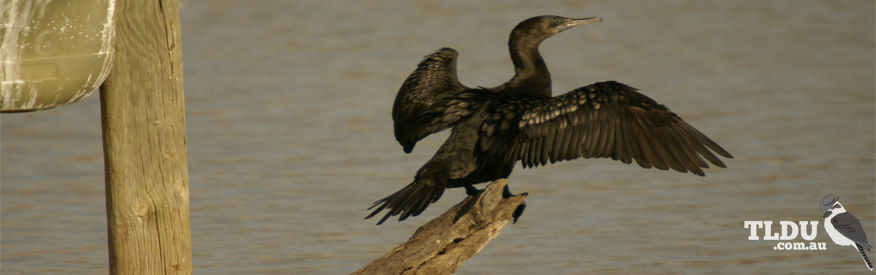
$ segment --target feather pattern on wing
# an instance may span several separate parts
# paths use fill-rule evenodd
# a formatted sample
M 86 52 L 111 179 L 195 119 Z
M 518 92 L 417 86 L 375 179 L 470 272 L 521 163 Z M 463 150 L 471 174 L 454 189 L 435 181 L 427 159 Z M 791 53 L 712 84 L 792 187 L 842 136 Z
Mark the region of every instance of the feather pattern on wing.
M 418 65 L 414 72 L 409 75 L 399 90 L 394 103 L 392 111 L 395 137 L 403 147 L 405 152 L 411 152 L 417 141 L 431 134 L 449 127 L 471 113 L 471 107 L 469 101 L 456 95 L 468 89 L 459 82 L 456 71 L 456 62 L 457 52 L 450 48 L 443 48 L 425 57 Z
M 481 127 L 477 153 L 502 156 L 510 161 L 521 160 L 523 167 L 531 167 L 553 162 L 580 158 L 609 158 L 629 164 L 634 161 L 640 166 L 646 168 L 654 167 L 663 170 L 671 169 L 682 172 L 704 175 L 702 168 L 708 168 L 708 162 L 720 167 L 726 166 L 714 153 L 732 159 L 731 154 L 662 105 L 640 93 L 636 89 L 613 81 L 592 84 L 553 98 L 544 97 L 508 96 L 494 97 L 489 100 L 487 111 L 496 114 L 485 119 Z M 510 124 L 510 127 L 495 127 Z
M 832 225 L 839 233 L 853 241 L 868 251 L 870 251 L 871 247 L 867 242 L 867 238 L 860 221 L 851 214 L 847 212 L 835 215 L 830 221 Z

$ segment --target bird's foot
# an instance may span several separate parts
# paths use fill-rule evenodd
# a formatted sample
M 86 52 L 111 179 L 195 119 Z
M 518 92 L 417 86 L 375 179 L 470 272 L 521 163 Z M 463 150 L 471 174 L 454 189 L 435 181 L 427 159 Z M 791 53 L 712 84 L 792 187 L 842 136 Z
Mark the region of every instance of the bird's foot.
M 511 193 L 510 188 L 506 185 L 503 190 L 503 195 L 502 193 L 503 198 L 507 199 L 508 198 L 515 196 L 515 194 Z M 521 193 L 524 195 L 528 195 L 528 193 Z
M 512 214 L 513 222 L 513 223 L 517 224 L 516 223 L 519 218 L 523 213 L 526 207 L 526 203 L 524 202 L 523 202 L 516 208 Z M 502 196 L 506 199 L 515 196 L 514 194 L 510 192 L 510 188 L 506 185 L 503 190 L 503 192 Z M 525 196 L 529 194 L 525 192 L 521 194 Z
M 522 215 L 526 207 L 526 203 L 524 202 L 523 202 L 516 208 L 512 214 L 513 222 L 515 224 L 520 216 Z
M 480 190 L 476 188 L 472 185 L 464 185 L 464 187 L 468 196 L 474 196 L 480 193 L 483 190 Z

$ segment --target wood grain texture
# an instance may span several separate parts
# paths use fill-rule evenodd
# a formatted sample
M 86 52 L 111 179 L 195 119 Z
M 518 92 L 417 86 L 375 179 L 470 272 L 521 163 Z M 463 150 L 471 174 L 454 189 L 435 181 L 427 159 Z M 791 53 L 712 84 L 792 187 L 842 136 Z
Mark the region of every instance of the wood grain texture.
M 470 196 L 441 215 L 419 228 L 408 241 L 398 246 L 380 258 L 361 268 L 352 274 L 452 274 L 467 260 L 474 256 L 491 240 L 495 238 L 512 219 L 512 214 L 525 200 L 526 194 L 517 195 L 506 199 L 502 198 L 502 191 L 508 180 L 500 179 L 490 184 L 476 196 Z
M 186 150 L 181 43 L 178 2 L 174 0 L 161 1 L 119 1 L 117 7 L 115 57 L 112 70 L 100 90 L 105 163 L 110 269 L 111 274 L 190 274 L 192 269 L 189 203 L 189 185 Z

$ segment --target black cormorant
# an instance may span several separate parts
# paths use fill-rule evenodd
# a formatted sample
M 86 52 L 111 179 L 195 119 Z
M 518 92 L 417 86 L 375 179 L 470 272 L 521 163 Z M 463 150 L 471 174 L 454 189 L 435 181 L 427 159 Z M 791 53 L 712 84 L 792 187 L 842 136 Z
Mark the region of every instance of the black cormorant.
M 671 169 L 703 176 L 709 162 L 720 167 L 727 167 L 714 153 L 732 159 L 729 153 L 667 108 L 629 86 L 613 81 L 595 83 L 552 98 L 550 75 L 537 47 L 543 40 L 567 29 L 583 24 L 603 21 L 600 17 L 577 19 L 555 16 L 539 16 L 527 19 L 517 25 L 510 34 L 509 47 L 515 71 L 512 79 L 494 88 L 469 88 L 459 83 L 456 72 L 456 50 L 443 48 L 425 57 L 401 87 L 393 104 L 394 135 L 406 153 L 410 153 L 417 141 L 433 133 L 452 127 L 450 136 L 427 163 L 419 169 L 413 182 L 393 194 L 374 203 L 375 210 L 365 218 L 370 218 L 384 210 L 389 211 L 377 224 L 382 223 L 391 216 L 400 215 L 399 220 L 420 214 L 429 204 L 438 200 L 446 188 L 464 187 L 470 196 L 478 192 L 472 185 L 508 177 L 517 161 L 521 161 L 523 168 L 579 158 L 609 158 L 629 164 L 634 161 L 643 168 Z M 506 186 L 505 197 L 511 195 Z

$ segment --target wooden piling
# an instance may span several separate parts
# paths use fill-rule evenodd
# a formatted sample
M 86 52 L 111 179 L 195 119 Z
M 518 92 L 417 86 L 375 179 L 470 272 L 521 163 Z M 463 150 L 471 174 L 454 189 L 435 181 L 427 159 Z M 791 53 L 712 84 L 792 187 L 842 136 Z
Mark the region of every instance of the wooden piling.
M 188 176 L 185 131 L 181 39 L 179 20 L 179 3 L 175 0 L 154 1 L 117 1 L 115 55 L 112 68 L 100 91 L 101 109 L 105 164 L 110 274 L 190 274 L 192 270 L 191 251 Z

